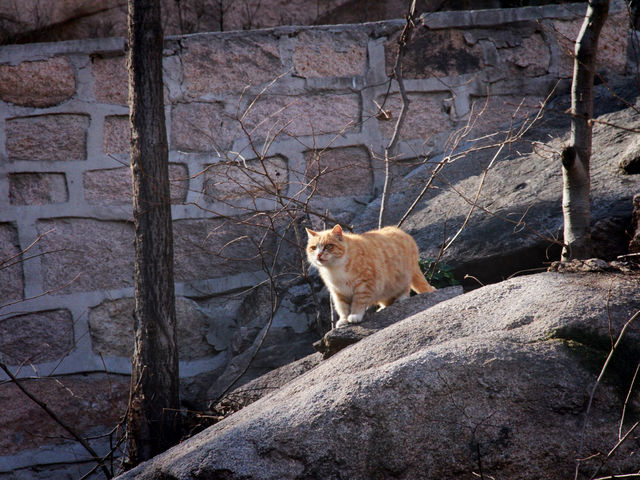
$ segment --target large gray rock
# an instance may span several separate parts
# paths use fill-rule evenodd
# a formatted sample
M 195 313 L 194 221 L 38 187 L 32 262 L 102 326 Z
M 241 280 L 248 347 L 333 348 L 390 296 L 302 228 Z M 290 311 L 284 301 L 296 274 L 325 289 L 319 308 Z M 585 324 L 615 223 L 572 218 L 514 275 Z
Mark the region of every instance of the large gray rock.
M 228 347 L 226 352 L 229 359 L 222 372 L 218 372 L 212 377 L 206 377 L 202 379 L 199 405 L 217 404 L 224 394 L 245 384 L 273 370 L 314 353 L 313 344 L 321 336 L 312 328 L 316 306 L 313 302 L 310 286 L 302 282 L 294 282 L 281 296 L 278 308 L 270 322 L 271 300 L 268 287 L 257 288 L 247 295 L 233 314 L 226 319 L 227 325 L 226 332 L 219 326 L 225 319 L 223 315 L 213 315 L 212 318 L 221 319 L 211 326 L 208 338 L 223 344 L 223 340 L 227 341 Z
M 640 194 L 636 194 L 633 199 L 633 212 L 631 225 L 630 232 L 631 239 L 629 243 L 629 252 L 631 253 L 640 254 Z
M 238 411 L 288 383 L 292 380 L 315 367 L 322 361 L 322 354 L 317 352 L 285 365 L 284 365 L 254 379 L 224 395 L 218 403 L 210 405 L 210 413 L 220 416 L 225 417 Z
M 497 144 L 508 136 L 499 133 L 484 143 L 496 143 L 494 147 L 479 148 L 479 142 L 461 143 L 455 154 L 468 153 L 443 167 L 425 196 L 402 225 L 417 241 L 423 258 L 438 258 L 443 244 L 452 239 L 463 225 L 469 212 L 473 210 L 462 232 L 445 252 L 441 260 L 450 266 L 460 280 L 467 274 L 485 283 L 500 281 L 519 271 L 539 267 L 559 258 L 562 239 L 562 175 L 559 154 L 569 135 L 568 97 L 559 97 L 546 110 L 541 119 L 517 141 L 514 134 L 523 126 L 516 125 L 502 149 Z M 620 160 L 640 153 L 640 146 L 632 129 L 640 127 L 640 116 L 636 108 L 637 87 L 627 82 L 612 83 L 616 98 L 603 84 L 596 88 L 596 109 L 597 121 L 594 126 L 593 153 L 591 163 L 592 195 L 593 256 L 611 260 L 627 251 L 628 239 L 625 232 L 630 222 L 633 194 L 640 192 L 640 178 L 619 168 Z M 387 207 L 386 224 L 397 223 L 427 182 L 433 170 L 445 157 L 441 155 L 432 158 L 401 179 L 394 179 L 394 186 Z M 354 223 L 362 228 L 373 228 L 377 222 L 379 198 Z M 479 285 L 474 279 L 467 279 L 465 286 Z M 479 191 L 476 206 L 471 208 Z M 613 128 L 609 125 L 618 125 L 624 128 Z
M 395 303 L 388 307 L 375 312 L 372 308 L 365 313 L 362 323 L 349 325 L 331 330 L 324 335 L 322 339 L 315 343 L 314 347 L 322 354 L 325 360 L 344 348 L 355 343 L 376 332 L 410 316 L 463 293 L 462 286 L 452 286 L 436 290 L 435 292 L 417 295 Z
M 639 359 L 640 328 L 633 323 L 593 397 L 586 429 L 582 432 L 589 395 L 614 339 L 626 321 L 640 308 L 638 276 L 600 273 L 566 274 L 551 272 L 514 279 L 479 289 L 444 302 L 393 325 L 340 352 L 278 390 L 165 453 L 123 475 L 120 479 L 246 479 L 341 478 L 470 479 L 474 478 L 545 479 L 573 478 L 576 458 L 583 458 L 580 478 L 589 477 L 603 458 L 598 452 L 609 452 L 618 440 L 618 428 L 630 379 Z M 637 460 L 633 453 L 640 445 L 637 431 L 611 455 L 600 474 L 637 472 Z M 628 406 L 624 430 L 633 422 L 639 399 L 635 392 Z
M 462 286 L 450 286 L 427 294 L 417 295 L 394 304 L 376 313 L 373 308 L 367 311 L 362 323 L 333 329 L 326 333 L 323 338 L 313 344 L 318 353 L 309 355 L 270 371 L 236 388 L 221 398 L 219 402 L 212 402 L 211 409 L 214 414 L 226 416 L 243 408 L 277 389 L 316 366 L 324 359 L 388 326 L 455 296 L 462 294 Z M 291 350 L 295 351 L 294 341 L 290 340 Z

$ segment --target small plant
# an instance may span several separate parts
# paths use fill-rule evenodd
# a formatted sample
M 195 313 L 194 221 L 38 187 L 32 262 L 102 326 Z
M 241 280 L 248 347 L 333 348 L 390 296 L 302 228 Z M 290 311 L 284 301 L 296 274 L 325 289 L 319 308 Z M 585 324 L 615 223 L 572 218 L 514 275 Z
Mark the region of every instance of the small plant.
M 442 288 L 455 285 L 459 285 L 459 283 L 455 278 L 450 268 L 445 264 L 439 263 L 432 259 L 427 259 L 425 260 L 419 260 L 419 266 L 425 277 L 430 284 L 436 288 Z

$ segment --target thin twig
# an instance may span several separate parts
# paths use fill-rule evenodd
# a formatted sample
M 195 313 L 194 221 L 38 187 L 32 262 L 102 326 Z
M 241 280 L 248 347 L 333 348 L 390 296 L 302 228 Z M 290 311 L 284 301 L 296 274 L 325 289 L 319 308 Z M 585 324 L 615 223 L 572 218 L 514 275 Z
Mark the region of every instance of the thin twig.
M 392 72 L 392 77 L 398 84 L 400 94 L 402 102 L 401 110 L 395 125 L 394 131 L 389 143 L 385 149 L 384 157 L 385 167 L 385 176 L 379 214 L 378 224 L 378 228 L 382 228 L 384 220 L 384 215 L 388 194 L 388 188 L 390 173 L 389 164 L 391 157 L 395 154 L 395 150 L 399 139 L 399 135 L 407 115 L 410 102 L 406 92 L 402 75 L 402 62 L 408 48 L 415 25 L 415 16 L 416 0 L 412 0 L 406 18 L 406 22 L 398 40 L 398 52 Z
M 488 172 L 492 167 L 496 160 L 500 154 L 505 144 L 502 144 L 497 151 L 491 160 L 489 164 L 484 170 L 481 177 L 476 193 L 475 197 L 467 214 L 462 224 L 456 233 L 447 243 L 444 247 L 442 251 L 446 251 L 453 243 L 457 239 L 461 232 L 465 229 L 474 210 L 478 202 Z
M 596 380 L 596 381 L 591 390 L 584 417 L 583 423 L 579 437 L 579 444 L 577 453 L 574 479 L 577 480 L 581 461 L 580 459 L 584 445 L 584 437 L 595 392 L 601 381 L 614 354 L 615 354 L 628 328 L 640 315 L 640 309 L 625 323 L 621 330 L 615 343 L 611 349 Z
M 635 422 L 633 426 L 620 438 L 608 453 L 601 461 L 600 464 L 590 478 L 590 480 L 594 480 L 609 459 L 618 448 L 626 441 L 629 436 L 638 426 L 640 422 Z
M 40 294 L 30 297 L 0 305 L 0 309 L 20 303 L 21 303 L 42 297 L 62 290 L 66 288 L 75 282 L 82 274 L 80 271 L 75 277 L 65 284 L 61 286 L 54 289 L 48 290 Z M 11 315 L 7 313 L 1 315 Z
M 278 306 L 278 299 L 275 279 L 273 275 L 279 254 L 281 242 L 273 256 L 272 264 L 269 268 L 266 263 L 266 258 L 262 250 L 262 241 L 258 245 L 260 258 L 261 258 L 263 270 L 269 277 L 270 296 L 271 310 L 269 319 L 262 335 L 249 360 L 245 366 L 216 399 L 210 404 L 215 405 L 223 398 L 248 370 L 250 366 L 253 362 L 261 348 L 271 328 Z M 263 237 L 263 242 L 266 237 L 267 231 Z
M 599 477 L 593 480 L 616 480 L 623 479 L 632 480 L 636 480 L 640 479 L 640 472 L 636 473 L 624 474 L 619 474 L 607 476 L 605 477 Z
M 28 246 L 23 250 L 12 256 L 7 258 L 0 261 L 0 268 L 4 268 L 8 262 L 25 254 L 32 248 L 44 237 L 55 230 L 55 228 L 53 228 L 41 234 Z
M 47 415 L 76 439 L 91 456 L 93 460 L 100 463 L 101 468 L 107 479 L 113 478 L 111 474 L 102 462 L 101 458 L 92 447 L 88 444 L 86 440 L 56 414 L 43 402 L 26 389 L 25 389 L 20 380 L 17 379 L 4 363 L 0 362 L 0 367 L 20 390 L 31 400 L 47 413 Z
M 629 387 L 624 403 L 618 430 L 618 436 L 619 440 L 623 436 L 622 431 L 626 414 L 626 410 L 631 397 L 640 368 L 640 361 L 636 367 L 636 368 Z

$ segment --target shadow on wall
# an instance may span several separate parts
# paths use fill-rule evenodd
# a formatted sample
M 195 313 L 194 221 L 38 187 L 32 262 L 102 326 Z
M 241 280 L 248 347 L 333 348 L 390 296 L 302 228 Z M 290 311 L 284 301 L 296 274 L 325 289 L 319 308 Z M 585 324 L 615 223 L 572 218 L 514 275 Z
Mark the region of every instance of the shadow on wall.
M 315 0 L 249 0 L 242 2 L 231 0 L 162 0 L 164 35 L 175 35 L 214 31 L 248 30 L 288 25 L 332 25 L 371 22 L 404 18 L 408 7 L 407 0 L 334 0 L 328 3 Z M 98 3 L 75 0 L 60 2 L 42 2 L 38 0 L 5 0 L 0 7 L 0 45 L 63 41 L 75 39 L 126 36 L 126 2 L 122 0 L 104 0 Z M 509 8 L 554 4 L 571 3 L 571 0 L 417 0 L 416 7 L 417 13 L 457 10 L 471 10 Z

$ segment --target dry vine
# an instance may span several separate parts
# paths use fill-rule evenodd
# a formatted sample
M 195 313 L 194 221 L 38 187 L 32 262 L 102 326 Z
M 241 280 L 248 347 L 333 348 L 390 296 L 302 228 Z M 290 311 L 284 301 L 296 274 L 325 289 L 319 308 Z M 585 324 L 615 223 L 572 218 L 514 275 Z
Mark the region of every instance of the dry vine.
M 402 62 L 408 50 L 417 17 L 415 12 L 416 6 L 416 1 L 412 0 L 406 18 L 406 23 L 398 39 L 398 50 L 392 72 L 384 102 L 379 107 L 380 114 L 384 114 L 384 106 L 389 94 L 393 79 L 397 82 L 402 102 L 400 112 L 394 128 L 392 136 L 384 152 L 385 175 L 378 222 L 378 229 L 383 227 L 385 207 L 387 202 L 389 178 L 390 178 L 389 163 L 395 152 L 401 131 L 407 115 L 410 101 L 406 92 L 402 72 Z
M 613 357 L 619 349 L 620 345 L 623 340 L 628 329 L 640 316 L 640 311 L 638 311 L 626 321 L 611 348 L 596 380 L 591 390 L 584 416 L 584 419 L 579 436 L 579 441 L 574 479 L 577 480 L 579 475 L 583 452 L 585 434 L 596 390 L 602 382 L 604 376 Z M 624 433 L 622 433 L 623 426 L 627 405 L 635 384 L 637 373 L 640 366 L 639 362 L 629 388 L 624 404 L 618 430 L 618 440 L 616 443 L 605 456 L 601 458 L 600 462 L 593 474 L 590 476 L 590 480 L 594 480 L 599 473 L 613 454 L 629 437 L 636 429 L 640 422 L 636 422 Z

